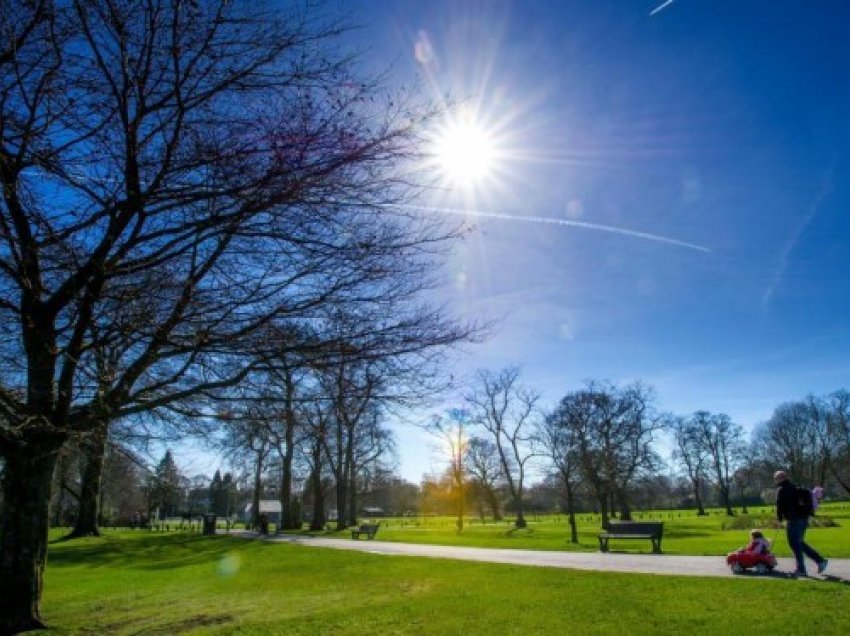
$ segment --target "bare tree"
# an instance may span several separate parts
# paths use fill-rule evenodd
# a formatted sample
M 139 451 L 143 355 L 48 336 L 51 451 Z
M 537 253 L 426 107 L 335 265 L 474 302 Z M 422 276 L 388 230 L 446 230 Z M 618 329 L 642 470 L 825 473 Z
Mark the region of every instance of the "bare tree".
M 330 426 L 325 438 L 325 456 L 334 477 L 337 509 L 337 529 L 340 530 L 357 523 L 356 496 L 357 479 L 356 470 L 356 450 L 361 427 L 368 419 L 381 391 L 381 379 L 371 365 L 340 357 L 333 366 L 329 365 L 322 377 L 323 397 L 333 405 L 332 417 L 329 421 Z
M 827 425 L 829 444 L 832 454 L 832 460 L 829 465 L 833 477 L 846 493 L 850 493 L 850 393 L 846 390 L 839 390 L 829 395 L 827 399 L 828 408 L 827 413 Z
M 515 525 L 518 529 L 526 527 L 523 497 L 528 464 L 534 455 L 531 443 L 534 421 L 538 414 L 536 408 L 539 395 L 519 384 L 520 370 L 511 366 L 495 374 L 485 370 L 478 372 L 478 384 L 466 397 L 475 424 L 487 431 L 497 450 L 503 473 L 516 515 Z
M 331 428 L 333 412 L 332 404 L 315 393 L 310 400 L 304 402 L 299 410 L 305 426 L 305 434 L 300 440 L 309 469 L 308 487 L 312 504 L 312 513 L 310 521 L 310 530 L 316 531 L 324 529 L 326 521 L 326 513 L 325 454 L 327 446 L 327 437 Z
M 653 395 L 651 389 L 639 383 L 620 388 L 609 382 L 588 382 L 585 389 L 568 394 L 559 405 L 560 415 L 574 432 L 583 477 L 590 487 L 597 501 L 604 526 L 609 522 L 610 502 L 613 498 L 620 506 L 621 519 L 630 519 L 629 493 L 633 481 L 643 473 L 656 467 L 659 459 L 652 447 L 656 434 L 663 426 L 663 422 L 652 410 Z
M 401 163 L 416 156 L 418 126 L 428 115 L 403 95 L 386 95 L 375 81 L 357 73 L 352 58 L 333 47 L 341 28 L 312 19 L 309 13 L 244 1 L 117 0 L 4 2 L 0 14 L 0 277 L 0 354 L 4 362 L 0 385 L 0 431 L 5 519 L 0 532 L 0 632 L 40 627 L 39 605 L 47 537 L 47 508 L 55 456 L 69 436 L 88 433 L 106 421 L 170 405 L 240 381 L 252 368 L 243 356 L 249 337 L 276 316 L 310 318 L 319 304 L 375 302 L 399 288 L 407 297 L 427 283 L 428 261 L 455 232 L 397 205 L 418 185 Z M 100 343 L 92 340 L 94 324 L 106 324 L 105 299 L 119 299 L 130 329 L 109 387 L 99 389 L 85 371 Z
M 725 508 L 726 514 L 730 516 L 734 515 L 734 511 L 731 506 L 731 488 L 734 474 L 741 456 L 744 442 L 743 429 L 739 424 L 734 423 L 728 415 L 722 413 L 714 414 L 704 411 L 697 411 L 691 416 L 690 421 L 702 445 L 706 450 L 708 461 L 708 469 L 718 490 L 721 505 Z
M 703 438 L 692 418 L 674 417 L 670 424 L 676 443 L 676 447 L 673 452 L 673 460 L 679 463 L 684 468 L 691 486 L 697 508 L 697 515 L 702 516 L 706 515 L 702 495 L 708 457 L 708 450 L 703 442 Z
M 502 514 L 497 487 L 498 483 L 504 480 L 502 467 L 495 444 L 491 440 L 481 437 L 474 436 L 469 439 L 466 457 L 466 469 L 469 476 L 474 490 L 478 491 L 477 495 L 480 500 L 480 504 L 486 503 L 489 508 L 494 521 L 502 521 Z M 480 507 L 482 521 L 484 518 L 484 506 Z
M 751 439 L 749 443 L 742 441 L 736 468 L 733 475 L 733 481 L 738 490 L 743 515 L 748 513 L 746 494 L 747 490 L 756 482 L 760 471 L 759 450 L 757 445 Z
M 261 348 L 262 362 L 252 379 L 254 398 L 267 406 L 268 411 L 269 439 L 280 461 L 280 478 L 279 495 L 281 506 L 281 528 L 292 529 L 301 528 L 301 518 L 293 490 L 293 470 L 297 447 L 296 438 L 304 424 L 301 420 L 306 393 L 311 373 L 311 359 L 317 355 L 318 344 L 313 334 L 302 329 L 272 325 L 263 336 L 264 343 Z
M 273 434 L 270 430 L 267 411 L 254 406 L 241 412 L 228 411 L 219 415 L 225 422 L 224 435 L 218 444 L 231 464 L 246 466 L 252 485 L 251 517 L 250 524 L 253 529 L 260 529 L 260 503 L 263 493 L 263 484 L 273 446 L 272 440 Z
M 770 458 L 776 467 L 782 467 L 796 483 L 813 484 L 824 484 L 828 476 L 832 451 L 828 431 L 829 418 L 826 405 L 813 395 L 803 400 L 785 403 L 778 406 L 771 417 L 760 430 L 758 437 L 764 441 L 766 457 Z
M 456 506 L 456 527 L 458 532 L 462 532 L 464 528 L 465 505 L 467 492 L 466 475 L 466 462 L 469 446 L 468 430 L 470 426 L 470 413 L 463 409 L 451 409 L 443 416 L 434 416 L 426 427 L 429 432 L 439 438 L 444 452 L 450 460 L 449 473 Z
M 536 442 L 551 462 L 563 490 L 563 497 L 571 533 L 571 543 L 578 544 L 578 535 L 576 517 L 576 495 L 582 481 L 579 442 L 577 435 L 578 431 L 570 423 L 570 404 L 562 404 L 540 421 L 535 438 Z

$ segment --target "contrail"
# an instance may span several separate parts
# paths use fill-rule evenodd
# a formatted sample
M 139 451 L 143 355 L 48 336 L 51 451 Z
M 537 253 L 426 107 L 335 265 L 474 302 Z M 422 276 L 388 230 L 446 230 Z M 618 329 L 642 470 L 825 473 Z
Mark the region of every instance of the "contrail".
M 667 0 L 658 6 L 649 13 L 650 17 L 656 14 L 664 9 L 670 5 L 675 1 L 673 0 Z
M 456 208 L 414 205 L 391 205 L 391 207 L 402 207 L 429 212 L 434 212 L 442 214 L 463 215 L 478 217 L 548 224 L 579 228 L 613 233 L 641 239 L 664 243 L 711 254 L 711 249 L 703 246 L 660 235 L 614 226 L 557 218 L 533 216 L 525 216 L 494 212 Z
M 804 232 L 814 219 L 822 203 L 832 192 L 832 182 L 833 170 L 831 167 L 819 191 L 810 205 L 806 214 L 791 237 L 786 243 L 780 254 L 779 263 L 768 286 L 763 295 L 763 303 L 768 304 L 779 286 L 789 265 L 791 255 L 793 251 Z

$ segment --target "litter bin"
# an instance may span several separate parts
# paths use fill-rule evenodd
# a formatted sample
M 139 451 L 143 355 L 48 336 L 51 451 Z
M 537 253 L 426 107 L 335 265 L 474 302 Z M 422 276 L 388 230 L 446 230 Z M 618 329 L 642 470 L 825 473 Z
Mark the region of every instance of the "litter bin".
M 203 526 L 202 535 L 216 535 L 216 523 L 217 519 L 216 515 L 203 515 Z

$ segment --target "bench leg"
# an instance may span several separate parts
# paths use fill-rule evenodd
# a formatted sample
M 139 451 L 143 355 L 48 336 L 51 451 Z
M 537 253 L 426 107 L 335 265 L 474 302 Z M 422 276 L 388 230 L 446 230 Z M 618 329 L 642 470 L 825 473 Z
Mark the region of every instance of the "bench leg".
M 603 538 L 599 537 L 600 551 L 603 552 L 608 552 L 608 540 L 607 538 Z

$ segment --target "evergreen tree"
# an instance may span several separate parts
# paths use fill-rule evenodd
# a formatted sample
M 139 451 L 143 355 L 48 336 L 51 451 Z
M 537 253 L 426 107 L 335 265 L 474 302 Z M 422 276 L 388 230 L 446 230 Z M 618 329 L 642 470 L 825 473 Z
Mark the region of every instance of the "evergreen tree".
M 180 484 L 181 476 L 170 450 L 167 451 L 157 466 L 155 472 L 152 477 L 150 506 L 159 508 L 159 518 L 164 519 L 177 513 L 180 500 Z
M 216 470 L 210 486 L 210 512 L 220 517 L 229 517 L 233 514 L 235 506 L 235 485 L 232 474 L 228 472 L 222 477 L 220 470 Z

